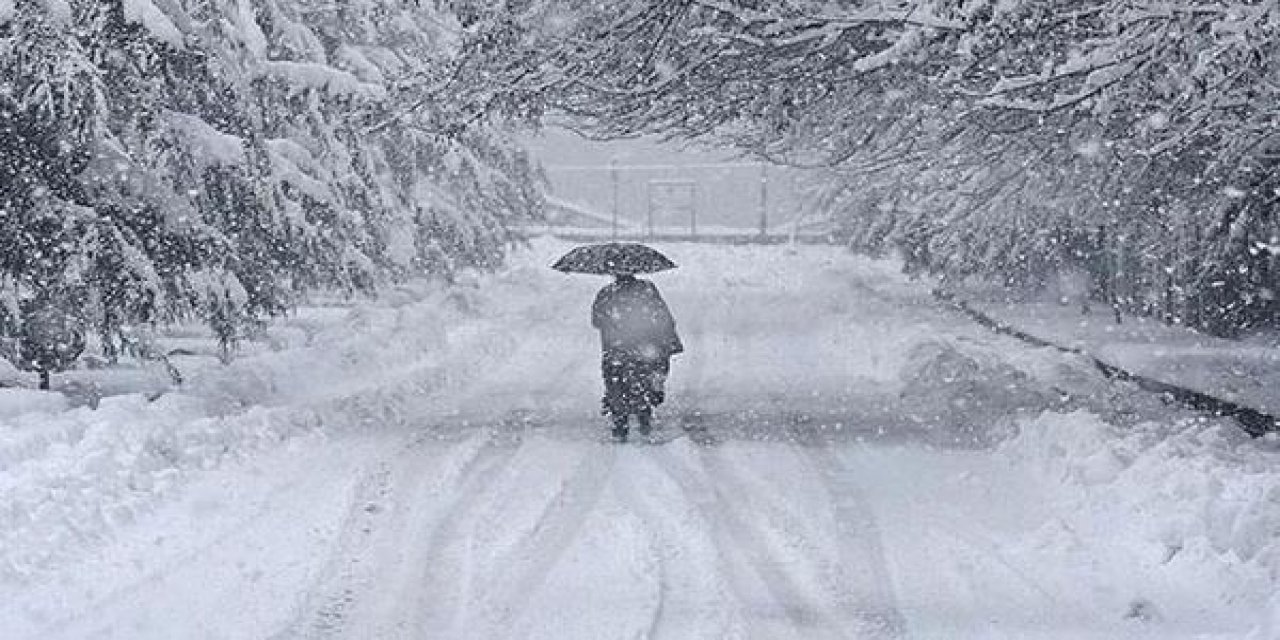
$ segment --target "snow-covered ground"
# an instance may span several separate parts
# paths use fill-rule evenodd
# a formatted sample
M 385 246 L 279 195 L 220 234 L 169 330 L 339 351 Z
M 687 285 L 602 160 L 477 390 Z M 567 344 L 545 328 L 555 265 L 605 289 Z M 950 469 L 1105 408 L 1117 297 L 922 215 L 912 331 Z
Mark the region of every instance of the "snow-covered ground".
M 107 397 L 95 411 L 16 389 L 0 392 L 0 637 L 5 638 L 992 638 L 1277 638 L 1280 630 L 1280 469 L 1275 441 L 1249 441 L 1232 425 L 1169 408 L 1133 389 L 1104 381 L 1083 361 L 991 334 L 942 307 L 888 263 L 865 260 L 831 247 L 661 247 L 683 267 L 654 277 L 675 312 L 688 351 L 675 361 L 662 423 L 666 444 L 608 444 L 599 412 L 598 347 L 586 314 L 599 279 L 561 275 L 545 268 L 568 245 L 540 239 L 505 271 L 453 290 L 411 286 L 359 307 L 316 310 L 281 325 L 277 350 L 259 349 L 228 367 L 196 367 L 186 388 L 149 402 L 143 393 Z
M 1125 316 L 1117 324 L 1110 309 L 1095 304 L 1090 314 L 1082 314 L 1078 306 L 1051 301 L 1014 301 L 986 299 L 975 302 L 974 306 L 1004 323 L 1066 347 L 1081 349 L 1107 362 L 1138 374 L 1205 393 L 1275 415 L 1280 413 L 1280 348 L 1275 335 L 1256 335 L 1244 340 L 1232 340 L 1214 337 L 1186 327 L 1172 326 L 1154 318 Z

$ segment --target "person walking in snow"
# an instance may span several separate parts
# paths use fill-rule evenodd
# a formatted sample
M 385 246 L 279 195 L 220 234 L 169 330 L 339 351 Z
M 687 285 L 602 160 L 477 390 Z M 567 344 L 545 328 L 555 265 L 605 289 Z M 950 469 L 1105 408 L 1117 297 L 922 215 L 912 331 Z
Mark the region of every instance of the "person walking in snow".
M 602 348 L 602 371 L 605 388 L 603 412 L 610 415 L 613 423 L 612 435 L 616 440 L 625 441 L 628 434 L 630 416 L 635 415 L 639 432 L 646 434 L 650 433 L 653 408 L 665 401 L 664 385 L 672 355 L 683 352 L 683 345 L 677 333 L 673 317 L 655 285 L 632 274 L 621 273 L 597 294 L 592 311 L 592 325 L 601 332 Z

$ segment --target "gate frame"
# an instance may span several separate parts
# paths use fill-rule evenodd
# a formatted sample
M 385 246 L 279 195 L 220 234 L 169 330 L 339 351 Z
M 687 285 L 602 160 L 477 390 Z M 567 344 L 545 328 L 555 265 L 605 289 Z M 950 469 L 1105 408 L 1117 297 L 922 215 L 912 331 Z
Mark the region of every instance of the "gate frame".
M 646 182 L 647 205 L 646 210 L 648 235 L 651 239 L 655 236 L 654 221 L 655 187 L 672 188 L 687 188 L 689 195 L 689 227 L 691 237 L 697 238 L 697 226 L 698 198 L 700 194 L 699 184 L 697 180 L 687 179 L 651 179 Z

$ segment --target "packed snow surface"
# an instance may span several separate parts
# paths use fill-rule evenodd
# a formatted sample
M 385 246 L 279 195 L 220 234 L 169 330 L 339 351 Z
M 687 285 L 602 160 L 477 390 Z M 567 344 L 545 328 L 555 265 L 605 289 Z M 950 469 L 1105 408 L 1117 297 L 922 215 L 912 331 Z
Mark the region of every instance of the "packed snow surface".
M 931 300 L 924 288 L 902 280 L 893 264 L 862 259 L 831 247 L 661 246 L 681 267 L 653 277 L 675 314 L 688 351 L 674 362 L 657 442 L 608 443 L 599 409 L 598 344 L 587 315 L 599 278 L 558 274 L 546 267 L 570 245 L 538 240 L 501 273 L 445 288 L 417 285 L 354 305 L 310 308 L 269 331 L 271 348 L 252 348 L 233 364 L 192 367 L 187 385 L 150 401 L 141 393 L 107 396 L 95 411 L 24 391 L 0 390 L 0 637 L 9 638 L 981 638 L 1273 638 L 1280 634 L 1274 599 L 1280 567 L 1280 472 L 1276 442 L 1245 439 L 1232 425 L 1181 412 L 1102 379 L 1083 361 L 984 332 Z

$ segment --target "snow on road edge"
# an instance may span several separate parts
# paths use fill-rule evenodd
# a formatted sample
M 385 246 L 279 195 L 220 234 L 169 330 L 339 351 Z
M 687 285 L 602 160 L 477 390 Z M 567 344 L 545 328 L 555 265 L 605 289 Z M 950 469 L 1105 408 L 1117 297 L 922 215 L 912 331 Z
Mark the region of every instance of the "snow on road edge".
M 1161 617 L 1158 602 L 1182 611 L 1212 610 L 1225 603 L 1244 603 L 1246 609 L 1270 612 L 1258 616 L 1267 619 L 1249 636 L 1260 640 L 1280 637 L 1280 599 L 1267 597 L 1280 587 L 1280 471 L 1275 464 L 1278 449 L 1274 440 L 1260 443 L 1246 438 L 1228 421 L 1191 417 L 1175 422 L 1147 422 L 1122 429 L 1084 410 L 1070 413 L 1048 412 L 1023 422 L 1016 436 L 998 446 L 994 455 L 1012 467 L 1031 473 L 1042 481 L 1056 517 L 1024 542 L 1027 548 L 1051 549 L 1068 557 L 1082 558 L 1081 550 L 1104 550 L 1124 555 L 1125 564 L 1142 566 L 1145 576 L 1113 576 L 1117 590 L 1130 584 L 1156 590 L 1139 596 L 1130 604 L 1134 617 Z M 1216 602 L 1178 602 L 1188 583 L 1225 585 Z M 1106 566 L 1108 558 L 1093 554 L 1087 564 Z
M 442 388 L 462 384 L 473 374 L 510 352 L 527 311 L 547 302 L 536 297 L 538 274 L 516 256 L 509 269 L 449 288 L 425 282 L 396 289 L 371 302 L 348 309 L 315 327 L 304 345 L 246 356 L 229 365 L 197 368 L 185 389 L 150 402 L 142 392 L 105 398 L 96 410 L 85 407 L 68 409 L 63 402 L 35 402 L 25 390 L 0 390 L 0 395 L 22 395 L 9 404 L 20 409 L 0 420 L 0 583 L 20 585 L 98 545 L 179 490 L 200 472 L 263 452 L 304 434 L 363 427 L 393 428 L 415 418 Z M 494 299 L 525 291 L 514 303 Z

